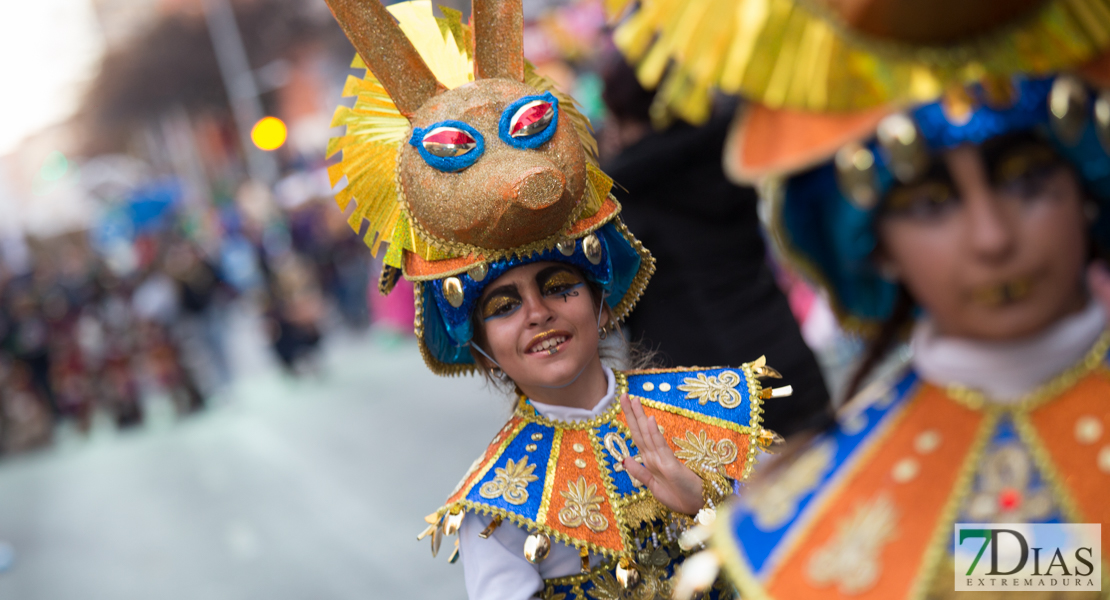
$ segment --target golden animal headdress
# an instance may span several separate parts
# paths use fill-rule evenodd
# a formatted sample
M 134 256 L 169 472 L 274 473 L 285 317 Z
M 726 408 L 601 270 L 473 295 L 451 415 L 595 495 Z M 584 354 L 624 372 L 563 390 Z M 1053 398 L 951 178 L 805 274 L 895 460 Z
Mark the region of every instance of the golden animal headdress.
M 327 0 L 332 12 L 358 51 L 354 67 L 368 69 L 365 78 L 349 77 L 343 95 L 356 97 L 353 107 L 338 107 L 332 126 L 346 126 L 346 134 L 329 142 L 328 157 L 342 151 L 342 159 L 328 169 L 333 186 L 347 179 L 336 200 L 342 210 L 356 203 L 348 222 L 357 231 L 368 225 L 364 238 L 375 254 L 387 242 L 381 292 L 388 293 L 401 274 L 417 283 L 417 333 L 426 361 L 436 373 L 451 374 L 475 369 L 467 346 L 471 337 L 470 312 L 483 286 L 510 267 L 539 260 L 574 262 L 603 289 L 617 320 L 627 315 L 653 270 L 651 257 L 615 218 L 621 207 L 609 194 L 613 182 L 597 167 L 596 148 L 586 117 L 548 80 L 536 74 L 523 57 L 523 18 L 520 0 L 474 0 L 472 26 L 463 25 L 459 12 L 443 7 L 444 18 L 434 17 L 430 1 L 413 1 L 384 8 L 378 0 Z

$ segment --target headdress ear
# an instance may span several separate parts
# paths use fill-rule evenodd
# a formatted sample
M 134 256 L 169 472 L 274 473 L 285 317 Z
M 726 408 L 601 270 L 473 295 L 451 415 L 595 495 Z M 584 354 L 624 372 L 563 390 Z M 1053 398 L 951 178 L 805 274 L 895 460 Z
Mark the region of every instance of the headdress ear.
M 518 81 L 524 81 L 523 32 L 523 17 L 522 0 L 473 0 L 473 19 L 475 44 L 474 63 L 475 79 L 503 78 Z
M 385 88 L 400 113 L 409 118 L 430 98 L 447 90 L 439 82 L 393 18 L 379 0 L 326 0 L 331 11 L 369 69 Z

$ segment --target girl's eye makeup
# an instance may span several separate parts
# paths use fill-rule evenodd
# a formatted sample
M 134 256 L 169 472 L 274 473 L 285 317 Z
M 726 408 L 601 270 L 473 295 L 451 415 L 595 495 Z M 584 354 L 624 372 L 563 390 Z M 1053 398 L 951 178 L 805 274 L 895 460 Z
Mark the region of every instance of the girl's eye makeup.
M 545 278 L 540 285 L 541 291 L 544 296 L 562 295 L 564 299 L 571 296 L 577 296 L 579 293 L 578 289 L 583 283 L 582 279 L 569 271 L 560 269 L 552 273 Z
M 482 306 L 482 316 L 483 320 L 487 320 L 508 315 L 515 311 L 521 304 L 521 300 L 517 297 L 506 294 L 497 294 L 486 299 Z
M 993 170 L 993 181 L 999 192 L 1024 198 L 1031 198 L 1041 194 L 1049 178 L 1061 165 L 1059 158 L 1051 149 L 1040 145 L 1028 145 L 1004 155 L 997 161 Z
M 897 187 L 889 193 L 884 210 L 890 215 L 923 218 L 933 218 L 939 216 L 951 208 L 958 205 L 958 198 L 952 186 L 944 180 L 934 179 L 907 186 Z

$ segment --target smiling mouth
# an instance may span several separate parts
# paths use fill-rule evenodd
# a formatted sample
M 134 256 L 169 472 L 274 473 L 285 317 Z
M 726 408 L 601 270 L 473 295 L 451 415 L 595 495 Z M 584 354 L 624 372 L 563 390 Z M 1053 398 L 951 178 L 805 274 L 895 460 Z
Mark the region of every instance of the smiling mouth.
M 572 337 L 569 333 L 552 330 L 540 334 L 534 337 L 529 346 L 527 352 L 529 354 L 543 354 L 552 355 L 557 353 L 560 349 L 562 345 Z
M 980 287 L 972 292 L 972 298 L 978 303 L 990 307 L 997 307 L 1015 303 L 1025 299 L 1030 294 L 1033 283 L 1031 277 L 1021 277 L 997 285 Z

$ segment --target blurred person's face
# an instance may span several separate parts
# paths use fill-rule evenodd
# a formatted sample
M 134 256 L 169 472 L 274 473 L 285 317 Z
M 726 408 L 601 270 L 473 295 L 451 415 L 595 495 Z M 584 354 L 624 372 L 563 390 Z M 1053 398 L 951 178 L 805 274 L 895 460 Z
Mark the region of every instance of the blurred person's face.
M 947 152 L 923 181 L 893 189 L 887 197 L 879 224 L 880 249 L 879 261 L 905 284 L 913 298 L 928 312 L 943 335 L 994 341 L 1015 339 L 1035 334 L 1084 306 L 1087 297 L 1082 278 L 1088 245 L 1081 187 L 1074 172 L 1045 143 L 1029 138 L 1019 138 L 984 147 L 965 145 Z
M 476 340 L 497 362 L 508 377 L 527 393 L 530 388 L 559 388 L 567 386 L 594 364 L 600 369 L 598 322 L 599 305 L 581 273 L 574 267 L 559 262 L 539 262 L 511 269 L 487 286 L 476 307 L 480 330 Z M 601 325 L 607 324 L 608 315 L 603 313 Z

